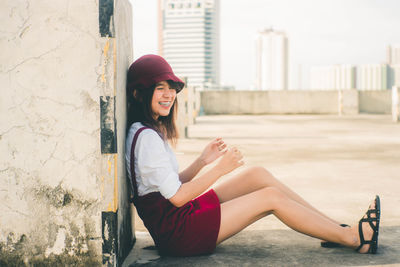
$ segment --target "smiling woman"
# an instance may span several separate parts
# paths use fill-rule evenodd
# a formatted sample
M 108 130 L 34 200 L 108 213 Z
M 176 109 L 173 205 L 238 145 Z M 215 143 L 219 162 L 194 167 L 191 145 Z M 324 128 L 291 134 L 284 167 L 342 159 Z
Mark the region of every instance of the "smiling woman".
M 357 225 L 350 227 L 341 227 L 339 223 L 320 212 L 262 167 L 249 168 L 211 189 L 209 189 L 218 179 L 244 164 L 241 152 L 235 147 L 228 147 L 221 138 L 216 138 L 209 143 L 198 158 L 188 167 L 180 173 L 176 158 L 168 142 L 177 140 L 177 133 L 174 121 L 176 110 L 176 94 L 182 90 L 184 84 L 173 72 L 171 67 L 162 57 L 154 55 L 146 55 L 135 61 L 129 69 L 127 92 L 129 99 L 129 128 L 126 140 L 126 164 L 132 187 L 133 201 L 140 217 L 149 231 L 160 253 L 178 256 L 188 256 L 211 253 L 217 245 L 263 217 L 272 214 L 293 229 L 307 235 L 328 241 L 320 244 L 325 247 L 333 247 L 339 244 L 354 248 L 361 253 L 376 253 L 378 236 L 380 213 L 380 203 L 378 195 L 370 206 L 366 214 Z M 213 162 L 221 158 L 211 169 L 196 177 L 203 167 Z
M 174 103 L 176 96 L 176 88 L 173 88 L 173 83 L 171 82 L 165 81 L 161 81 L 156 84 L 155 87 L 152 100 L 152 109 L 154 118 L 157 119 L 161 116 L 167 116 L 170 112 L 171 107 Z
M 140 122 L 149 127 L 154 129 L 163 136 L 174 143 L 178 137 L 175 122 L 178 102 L 177 104 L 176 94 L 181 91 L 184 85 L 183 81 L 178 78 L 173 72 L 171 67 L 162 57 L 154 55 L 145 55 L 134 62 L 130 67 L 128 73 L 127 95 L 128 99 L 128 126 L 135 122 Z

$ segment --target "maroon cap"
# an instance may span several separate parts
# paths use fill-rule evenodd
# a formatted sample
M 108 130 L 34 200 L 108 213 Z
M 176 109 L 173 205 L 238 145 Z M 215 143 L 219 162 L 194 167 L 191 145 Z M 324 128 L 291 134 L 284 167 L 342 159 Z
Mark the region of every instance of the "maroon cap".
M 177 92 L 181 91 L 184 86 L 184 82 L 175 75 L 171 67 L 165 59 L 157 55 L 153 55 L 149 54 L 141 57 L 131 64 L 128 73 L 128 88 L 132 89 L 140 87 L 148 88 L 153 85 L 159 82 L 169 80 L 178 83 L 179 88 L 177 88 Z

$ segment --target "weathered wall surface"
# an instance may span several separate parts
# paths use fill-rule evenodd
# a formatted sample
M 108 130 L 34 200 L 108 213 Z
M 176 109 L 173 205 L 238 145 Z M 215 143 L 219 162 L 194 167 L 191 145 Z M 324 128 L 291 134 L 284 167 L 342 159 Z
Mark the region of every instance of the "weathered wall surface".
M 366 113 L 389 114 L 391 113 L 392 94 L 392 90 L 370 90 L 368 91 L 359 91 L 359 108 L 360 112 Z
M 118 193 L 118 181 L 125 179 L 123 158 L 125 93 L 125 79 L 127 62 L 132 59 L 131 50 L 130 6 L 127 0 L 107 0 L 89 1 L 71 0 L 35 1 L 6 0 L 0 2 L 0 16 L 4 21 L 0 26 L 0 83 L 2 95 L 0 101 L 0 208 L 2 212 L 0 219 L 0 265 L 15 265 L 23 261 L 27 264 L 38 263 L 69 265 L 94 265 L 115 263 L 117 225 L 116 221 L 119 202 L 126 201 Z M 126 213 L 126 204 L 120 210 L 120 214 Z M 116 34 L 126 35 L 126 38 L 115 38 Z M 120 234 L 123 226 L 119 221 Z
M 337 90 L 338 98 L 338 109 L 337 114 L 342 115 L 351 115 L 358 114 L 359 112 L 359 101 L 358 94 L 357 90 L 339 90 L 338 92 Z
M 338 96 L 336 91 L 203 91 L 201 94 L 201 103 L 206 114 L 274 114 L 307 113 L 321 113 L 326 114 L 338 112 Z
M 361 112 L 391 114 L 391 90 L 381 91 L 367 91 L 345 90 L 339 91 L 335 90 L 329 91 L 311 91 L 307 90 L 295 91 L 201 91 L 201 104 L 206 114 L 330 114 L 353 115 Z

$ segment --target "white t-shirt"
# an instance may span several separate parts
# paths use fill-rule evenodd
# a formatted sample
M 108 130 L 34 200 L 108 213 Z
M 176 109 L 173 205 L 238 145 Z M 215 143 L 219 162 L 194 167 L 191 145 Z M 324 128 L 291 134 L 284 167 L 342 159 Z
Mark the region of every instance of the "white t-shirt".
M 149 193 L 159 191 L 164 198 L 168 199 L 173 197 L 181 186 L 181 182 L 179 179 L 179 167 L 175 156 L 168 143 L 161 138 L 156 131 L 149 129 L 145 129 L 139 134 L 134 152 L 135 158 L 135 172 L 138 189 L 138 195 L 142 196 Z M 130 164 L 131 148 L 134 136 L 137 130 L 145 126 L 139 122 L 136 122 L 131 125 L 126 141 L 126 152 L 125 156 L 129 179 L 131 179 L 131 168 Z

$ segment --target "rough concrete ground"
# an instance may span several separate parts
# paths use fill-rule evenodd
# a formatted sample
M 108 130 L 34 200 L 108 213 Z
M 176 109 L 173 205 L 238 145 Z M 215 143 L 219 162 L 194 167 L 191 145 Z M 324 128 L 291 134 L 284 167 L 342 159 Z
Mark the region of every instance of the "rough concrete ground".
M 386 115 L 368 115 L 362 114 L 357 116 L 308 115 L 222 116 L 209 116 L 197 117 L 196 124 L 189 127 L 189 139 L 181 140 L 176 150 L 181 169 L 186 166 L 199 155 L 205 145 L 213 138 L 219 136 L 223 137 L 226 143 L 239 147 L 245 156 L 246 164 L 232 174 L 222 178 L 220 182 L 250 166 L 263 166 L 283 182 L 302 196 L 313 205 L 331 217 L 343 223 L 354 224 L 359 220 L 376 194 L 380 194 L 382 207 L 381 229 L 379 242 L 380 246 L 377 255 L 362 255 L 345 248 L 328 249 L 320 247 L 318 240 L 300 234 L 288 228 L 273 216 L 266 217 L 253 224 L 240 233 L 219 245 L 212 255 L 186 258 L 158 257 L 155 251 L 141 249 L 154 244 L 139 220 L 136 220 L 137 242 L 124 266 L 142 265 L 147 266 L 207 266 L 211 265 L 224 266 L 249 266 L 256 265 L 279 266 L 368 266 L 400 266 L 400 124 L 391 123 L 391 117 Z

